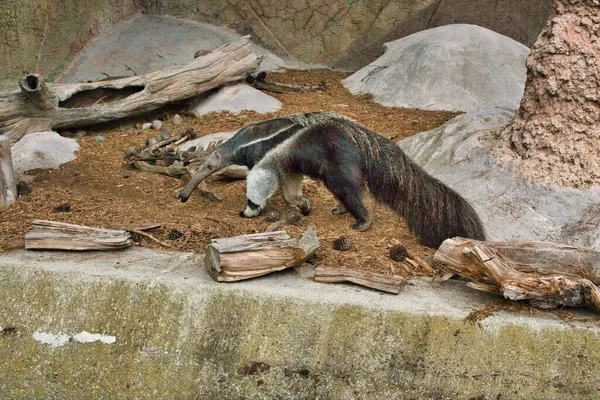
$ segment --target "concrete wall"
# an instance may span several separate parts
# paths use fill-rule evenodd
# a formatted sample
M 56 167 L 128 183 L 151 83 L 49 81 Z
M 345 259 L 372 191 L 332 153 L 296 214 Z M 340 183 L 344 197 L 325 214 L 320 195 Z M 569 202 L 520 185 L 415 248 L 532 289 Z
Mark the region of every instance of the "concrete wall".
M 21 251 L 0 255 L 0 399 L 94 399 L 98 398 L 199 399 L 538 399 L 597 399 L 600 382 L 600 337 L 595 315 L 582 314 L 590 323 L 579 322 L 571 315 L 566 323 L 550 313 L 499 313 L 477 324 L 465 320 L 473 309 L 492 303 L 495 297 L 468 289 L 464 282 L 434 283 L 416 280 L 397 295 L 384 294 L 350 285 L 318 284 L 289 272 L 234 284 L 217 284 L 208 277 L 199 255 L 134 248 L 121 252 L 45 252 Z M 110 342 L 86 342 L 76 338 L 84 332 L 104 335 Z
M 0 84 L 5 85 L 9 82 L 14 86 L 19 78 L 30 72 L 42 73 L 50 79 L 63 70 L 76 53 L 100 32 L 119 22 L 127 19 L 140 10 L 136 0 L 23 0 L 1 0 L 0 5 Z
M 218 1 L 192 0 L 4 0 L 0 7 L 0 81 L 14 80 L 29 72 L 40 72 L 51 79 L 64 68 L 76 53 L 100 32 L 138 12 L 146 12 L 186 18 L 227 27 L 243 34 L 249 33 L 279 55 L 295 57 L 308 63 L 326 63 L 342 69 L 358 69 L 382 54 L 382 43 L 431 27 L 452 23 L 472 23 L 492 29 L 528 45 L 534 41 L 546 20 L 552 0 L 346 0 L 222 0 Z

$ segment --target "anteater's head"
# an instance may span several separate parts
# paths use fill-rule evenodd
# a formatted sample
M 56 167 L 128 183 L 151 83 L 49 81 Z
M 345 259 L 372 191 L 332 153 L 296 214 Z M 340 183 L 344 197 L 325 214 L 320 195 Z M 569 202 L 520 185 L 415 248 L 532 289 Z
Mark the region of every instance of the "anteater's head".
M 186 202 L 194 189 L 205 179 L 211 175 L 227 166 L 232 164 L 231 157 L 228 157 L 226 151 L 224 151 L 225 147 L 222 150 L 220 145 L 211 155 L 210 154 L 204 162 L 194 174 L 191 179 L 184 188 L 180 191 L 179 196 L 181 202 Z

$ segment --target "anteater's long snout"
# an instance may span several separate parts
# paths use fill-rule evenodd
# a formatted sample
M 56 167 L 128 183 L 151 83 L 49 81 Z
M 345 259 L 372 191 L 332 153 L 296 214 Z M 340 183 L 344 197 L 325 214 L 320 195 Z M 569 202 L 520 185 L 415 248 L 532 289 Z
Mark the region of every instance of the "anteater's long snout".
M 211 175 L 220 170 L 225 166 L 223 162 L 216 162 L 216 158 L 212 154 L 200 167 L 192 177 L 185 187 L 180 191 L 179 196 L 182 203 L 186 203 L 194 189 L 204 180 Z

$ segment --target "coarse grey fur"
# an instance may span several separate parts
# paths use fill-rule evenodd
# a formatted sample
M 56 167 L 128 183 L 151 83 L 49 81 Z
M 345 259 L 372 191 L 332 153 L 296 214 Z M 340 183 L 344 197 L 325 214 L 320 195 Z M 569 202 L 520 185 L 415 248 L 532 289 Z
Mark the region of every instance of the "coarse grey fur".
M 336 214 L 350 212 L 357 222 L 352 227 L 363 232 L 371 226 L 371 216 L 362 201 L 365 183 L 369 188 L 376 200 L 389 206 L 406 220 L 409 228 L 417 234 L 425 245 L 436 247 L 445 239 L 456 236 L 485 240 L 485 234 L 478 216 L 471 206 L 456 192 L 428 174 L 405 155 L 395 143 L 349 119 L 334 113 L 314 112 L 278 118 L 250 125 L 239 130 L 232 138 L 221 145 L 206 160 L 179 195 L 184 203 L 198 184 L 211 174 L 231 164 L 244 165 L 250 169 L 247 179 L 247 208 L 239 214 L 245 217 L 257 217 L 279 185 L 287 203 L 299 209 L 306 215 L 310 210 L 310 201 L 302 193 L 302 180 L 305 175 L 322 180 L 341 203 L 331 213 Z

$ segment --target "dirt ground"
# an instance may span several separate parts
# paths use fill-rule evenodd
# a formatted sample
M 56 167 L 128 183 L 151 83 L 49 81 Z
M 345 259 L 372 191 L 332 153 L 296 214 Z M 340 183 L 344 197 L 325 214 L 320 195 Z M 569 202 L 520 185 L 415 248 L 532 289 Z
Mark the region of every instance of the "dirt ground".
M 170 107 L 145 116 L 86 129 L 88 135 L 78 139 L 81 146 L 77 159 L 54 170 L 35 172 L 30 194 L 20 197 L 12 208 L 0 214 L 0 252 L 23 247 L 23 238 L 33 219 L 45 219 L 110 228 L 133 228 L 156 224 L 162 227 L 148 232 L 171 247 L 165 247 L 144 237 L 136 244 L 148 247 L 183 251 L 202 252 L 212 238 L 262 232 L 270 225 L 263 217 L 271 211 L 290 212 L 278 193 L 272 198 L 262 216 L 254 219 L 242 219 L 237 215 L 245 206 L 245 181 L 227 182 L 209 179 L 208 186 L 224 200 L 220 203 L 201 197 L 196 191 L 185 205 L 174 196 L 186 181 L 131 169 L 124 160 L 124 151 L 131 146 L 142 147 L 147 138 L 157 136 L 157 131 L 140 129 L 142 123 L 158 118 L 165 120 L 165 126 L 176 133 L 184 127 L 193 127 L 200 136 L 216 132 L 236 130 L 249 123 L 272 118 L 279 115 L 320 110 L 334 111 L 351 118 L 379 133 L 395 140 L 437 127 L 457 114 L 383 107 L 373 102 L 369 96 L 353 96 L 338 83 L 348 74 L 326 70 L 312 70 L 271 74 L 269 78 L 278 82 L 302 85 L 314 85 L 325 81 L 328 90 L 305 93 L 270 93 L 285 105 L 280 111 L 263 115 L 252 112 L 238 114 L 214 113 L 199 119 L 183 115 L 181 107 Z M 287 232 L 297 237 L 311 225 L 316 229 L 321 245 L 315 264 L 406 276 L 424 274 L 407 262 L 395 262 L 390 259 L 388 249 L 391 244 L 400 243 L 422 259 L 434 251 L 420 244 L 401 219 L 385 207 L 368 198 L 366 202 L 374 217 L 373 228 L 361 233 L 351 230 L 352 216 L 332 216 L 329 211 L 337 205 L 335 199 L 320 182 L 308 181 L 304 191 L 311 199 L 313 206 L 311 214 L 303 219 L 303 226 L 285 226 Z M 341 252 L 332 249 L 332 241 L 343 234 L 353 243 L 349 251 Z M 171 121 L 176 112 L 183 116 L 184 123 L 176 128 Z M 174 228 L 184 234 L 175 240 L 167 234 Z M 92 139 L 96 135 L 104 135 L 107 141 L 97 142 Z M 54 209 L 65 204 L 62 212 Z

